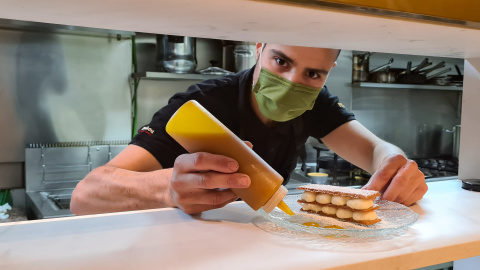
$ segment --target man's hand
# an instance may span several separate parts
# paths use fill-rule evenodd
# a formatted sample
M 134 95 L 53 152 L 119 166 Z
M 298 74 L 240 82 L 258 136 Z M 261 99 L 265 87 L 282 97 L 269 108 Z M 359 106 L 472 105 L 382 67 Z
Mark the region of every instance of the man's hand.
M 418 168 L 417 163 L 399 154 L 397 155 L 390 156 L 384 159 L 378 170 L 373 174 L 369 182 L 361 189 L 376 190 L 381 192 L 382 194 L 381 198 L 387 200 L 403 204 L 409 206 L 421 199 L 427 191 L 428 188 L 425 182 L 425 176 Z
M 229 188 L 245 188 L 249 186 L 251 181 L 247 175 L 239 173 L 235 173 L 238 169 L 238 163 L 233 159 L 224 156 L 201 152 L 191 154 L 185 154 L 178 157 L 175 162 L 170 185 L 170 192 L 171 198 L 174 204 L 188 214 L 194 214 L 213 209 L 222 207 L 238 198 Z

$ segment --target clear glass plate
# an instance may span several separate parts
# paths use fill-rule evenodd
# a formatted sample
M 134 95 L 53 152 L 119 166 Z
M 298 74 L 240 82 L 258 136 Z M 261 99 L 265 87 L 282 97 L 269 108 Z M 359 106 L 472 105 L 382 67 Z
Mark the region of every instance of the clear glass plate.
M 263 210 L 259 210 L 262 216 L 280 227 L 302 233 L 306 233 L 326 236 L 368 238 L 385 236 L 391 234 L 398 234 L 407 230 L 409 226 L 416 222 L 419 215 L 407 207 L 401 204 L 384 200 L 377 200 L 374 202 L 381 207 L 376 211 L 378 216 L 382 221 L 373 225 L 367 226 L 352 223 L 333 218 L 321 216 L 317 214 L 313 214 L 301 211 L 301 205 L 297 202 L 301 197 L 301 195 L 291 195 L 284 198 L 284 201 L 291 209 L 295 214 L 294 216 L 289 216 L 276 207 L 271 213 L 267 214 Z M 307 222 L 317 222 L 321 227 L 316 227 L 301 225 Z M 329 226 L 336 225 L 345 229 L 321 228 L 324 226 Z

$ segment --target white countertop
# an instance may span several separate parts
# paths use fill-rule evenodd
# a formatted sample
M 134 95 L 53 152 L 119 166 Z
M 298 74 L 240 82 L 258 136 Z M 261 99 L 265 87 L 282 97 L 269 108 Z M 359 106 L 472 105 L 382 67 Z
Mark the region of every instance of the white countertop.
M 435 20 L 427 21 L 408 19 L 409 14 L 405 13 L 400 17 L 384 16 L 380 14 L 370 16 L 355 9 L 345 10 L 311 5 L 302 0 L 296 4 L 277 1 L 225 0 L 210 0 L 206 1 L 190 0 L 162 1 L 139 0 L 135 1 L 91 0 L 76 1 L 50 0 L 47 5 L 43 1 L 31 0 L 1 0 L 0 18 L 65 25 L 150 33 L 167 34 L 229 40 L 260 42 L 365 51 L 463 58 L 480 58 L 480 30 L 463 25 L 442 24 Z M 448 9 L 448 2 L 438 1 L 434 4 L 437 10 Z
M 480 193 L 463 190 L 458 180 L 429 183 L 429 191 L 423 200 L 411 208 L 420 215 L 418 220 L 403 236 L 364 243 L 342 243 L 319 237 L 314 242 L 289 238 L 263 231 L 251 222 L 260 216 L 242 202 L 231 204 L 224 208 L 206 212 L 199 216 L 190 216 L 177 209 L 164 209 L 22 222 L 0 225 L 0 269 L 277 269 L 370 269 L 411 269 L 480 255 Z

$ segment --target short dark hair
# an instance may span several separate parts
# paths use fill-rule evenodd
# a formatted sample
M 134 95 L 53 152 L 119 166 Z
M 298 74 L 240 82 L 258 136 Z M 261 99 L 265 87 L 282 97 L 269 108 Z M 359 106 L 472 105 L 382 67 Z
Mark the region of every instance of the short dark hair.
M 341 52 L 341 49 L 338 49 L 338 53 L 336 59 L 337 60 Z M 262 43 L 264 44 L 262 48 L 262 53 L 264 49 L 265 48 L 267 43 Z

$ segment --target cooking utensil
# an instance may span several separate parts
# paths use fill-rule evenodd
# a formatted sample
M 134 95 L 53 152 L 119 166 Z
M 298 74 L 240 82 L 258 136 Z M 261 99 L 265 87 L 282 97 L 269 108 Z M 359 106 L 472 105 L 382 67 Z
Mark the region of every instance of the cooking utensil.
M 426 67 L 432 65 L 432 62 L 428 62 L 428 58 L 425 58 L 420 64 L 415 66 L 411 66 L 410 71 L 410 73 L 419 73 L 422 71 L 420 71 L 421 69 Z M 407 69 L 405 69 L 399 72 L 398 71 L 397 78 L 400 75 L 406 74 L 407 73 Z
M 463 86 L 463 79 L 464 77 L 458 65 L 455 65 L 456 71 L 457 71 L 457 75 L 450 75 L 450 83 L 449 85 L 459 86 Z
M 458 65 L 455 65 L 456 71 L 457 71 L 457 75 L 449 75 L 451 82 L 452 83 L 456 83 L 456 84 L 458 83 L 463 84 L 463 75 Z
M 376 68 L 370 71 L 369 77 L 371 81 L 379 83 L 390 83 L 395 82 L 396 78 L 396 74 L 394 72 L 390 72 L 390 67 L 394 60 L 392 57 L 387 63 Z
M 389 67 L 388 65 L 385 70 L 372 73 L 371 76 L 371 81 L 378 83 L 392 83 L 396 82 L 398 69 L 391 69 L 390 65 Z
M 434 70 L 439 69 L 445 67 L 445 61 L 443 61 L 434 66 L 428 69 L 421 70 L 418 72 L 426 75 Z
M 428 83 L 436 85 L 447 86 L 462 86 L 463 84 L 463 76 L 461 72 L 459 66 L 455 65 L 458 75 L 450 75 L 439 77 L 437 76 L 441 74 L 436 74 L 436 76 L 432 78 L 429 79 Z M 451 69 L 447 70 L 450 71 Z
M 448 72 L 451 71 L 451 68 L 446 68 L 448 69 L 443 70 L 432 75 L 430 75 L 426 77 L 428 81 L 429 80 L 433 78 L 438 77 L 440 75 Z
M 387 67 L 390 67 L 394 60 L 392 57 L 387 63 L 378 67 L 374 69 L 370 70 L 370 73 L 373 73 L 381 70 Z
M 458 65 L 455 65 L 456 70 L 459 76 L 462 76 L 463 79 L 463 75 Z
M 412 63 L 410 60 L 407 64 L 407 68 L 405 72 L 406 73 L 399 74 L 396 81 L 397 83 L 406 84 L 424 84 L 426 81 L 426 75 L 422 73 L 412 73 L 411 70 Z
M 420 64 L 414 67 L 412 67 L 412 73 L 418 73 L 421 69 L 426 67 L 432 64 L 432 62 L 428 62 L 428 58 L 425 58 Z

